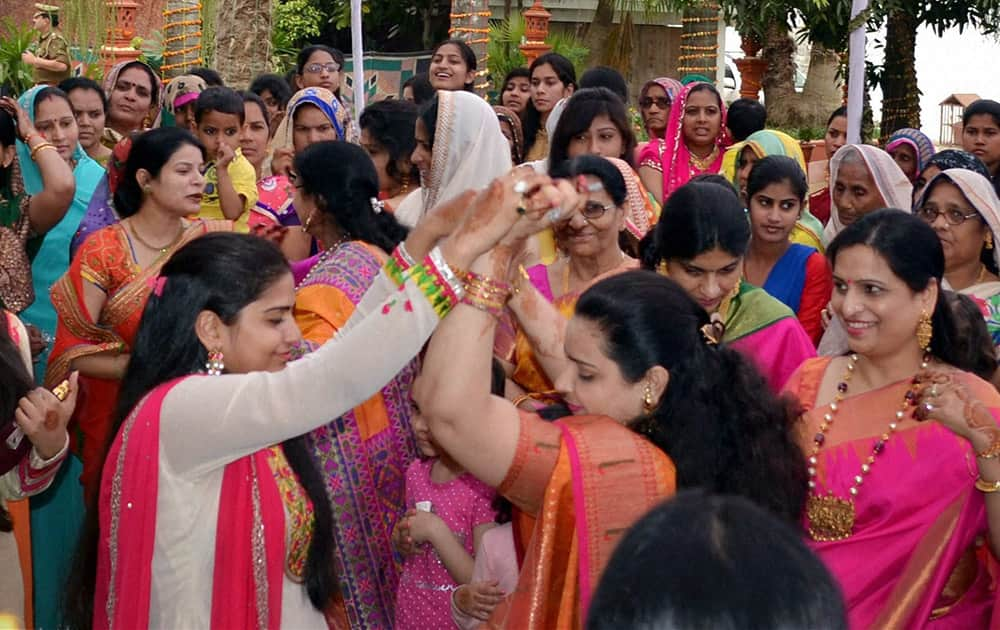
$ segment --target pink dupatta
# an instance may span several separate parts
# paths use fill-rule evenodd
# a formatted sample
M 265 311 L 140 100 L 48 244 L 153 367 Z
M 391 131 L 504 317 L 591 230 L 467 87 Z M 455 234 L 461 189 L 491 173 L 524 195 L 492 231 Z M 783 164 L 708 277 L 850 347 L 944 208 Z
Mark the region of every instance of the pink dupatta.
M 672 104 L 664 138 L 664 147 L 660 159 L 663 176 L 663 199 L 658 201 L 664 203 L 674 191 L 684 185 L 695 175 L 718 173 L 721 169 L 724 153 L 730 142 L 726 130 L 726 111 L 724 103 L 721 107 L 721 128 L 716 140 L 718 155 L 711 165 L 703 171 L 696 170 L 690 163 L 691 154 L 683 138 L 683 119 L 688 97 L 694 88 L 704 83 L 688 84 Z M 650 142 L 639 156 L 639 164 L 648 159 L 656 159 L 657 143 Z
M 157 517 L 160 419 L 163 399 L 181 379 L 176 379 L 152 390 L 123 423 L 106 458 L 100 491 L 99 512 L 100 533 L 94 615 L 95 630 L 145 628 L 149 626 L 152 568 Z M 226 533 L 216 538 L 211 615 L 211 628 L 280 628 L 285 549 L 284 509 L 276 484 L 259 482 L 273 477 L 267 459 L 267 448 L 226 465 L 221 489 L 217 531 Z

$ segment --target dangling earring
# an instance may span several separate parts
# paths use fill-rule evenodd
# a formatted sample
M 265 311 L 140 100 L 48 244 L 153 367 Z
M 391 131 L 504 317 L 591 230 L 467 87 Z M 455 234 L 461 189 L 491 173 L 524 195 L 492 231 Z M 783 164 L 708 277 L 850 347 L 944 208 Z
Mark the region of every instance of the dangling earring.
M 214 350 L 209 352 L 207 361 L 205 365 L 205 370 L 208 375 L 215 376 L 221 375 L 225 368 L 223 353 L 219 350 Z
M 302 233 L 308 233 L 308 231 L 314 216 L 315 216 L 315 209 L 307 218 L 305 222 L 301 227 Z
M 652 388 L 650 384 L 646 383 L 643 396 L 643 410 L 646 415 L 650 415 L 654 409 L 654 404 Z
M 926 310 L 922 310 L 918 323 L 916 333 L 918 343 L 922 350 L 926 352 L 929 348 L 932 337 L 932 328 L 931 317 Z
M 409 192 L 410 184 L 410 178 L 408 173 L 402 176 L 401 183 L 401 188 L 399 193 L 400 195 L 405 194 Z
M 994 246 L 993 241 L 993 235 L 991 231 L 987 231 L 985 242 L 985 248 L 988 250 L 992 250 Z

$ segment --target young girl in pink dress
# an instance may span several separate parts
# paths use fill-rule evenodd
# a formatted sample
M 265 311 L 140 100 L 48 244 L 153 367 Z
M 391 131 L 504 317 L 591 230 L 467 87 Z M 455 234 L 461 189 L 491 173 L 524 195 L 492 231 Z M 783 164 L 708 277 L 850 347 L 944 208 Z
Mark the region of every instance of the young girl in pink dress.
M 405 493 L 408 512 L 397 524 L 393 536 L 397 548 L 405 557 L 404 566 L 397 593 L 395 630 L 445 628 L 455 627 L 450 614 L 451 594 L 458 586 L 471 581 L 474 564 L 474 553 L 484 533 L 495 526 L 495 513 L 491 505 L 495 494 L 494 490 L 468 473 L 437 447 L 419 410 L 415 410 L 411 420 L 418 447 L 424 458 L 416 460 L 407 468 Z M 419 377 L 413 387 L 419 388 Z

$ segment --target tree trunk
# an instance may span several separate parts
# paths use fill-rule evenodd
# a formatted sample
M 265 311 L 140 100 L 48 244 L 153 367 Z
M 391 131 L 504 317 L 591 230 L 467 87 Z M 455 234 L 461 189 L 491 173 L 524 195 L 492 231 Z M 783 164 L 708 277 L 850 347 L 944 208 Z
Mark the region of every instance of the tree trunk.
M 247 86 L 256 75 L 267 71 L 270 62 L 271 42 L 271 0 L 227 0 L 219 3 L 216 31 L 214 64 L 228 85 Z
M 509 21 L 512 10 L 512 0 L 504 0 L 504 8 L 503 19 Z
M 607 49 L 614 27 L 613 21 L 614 15 L 614 0 L 598 0 L 592 21 L 583 25 L 580 35 L 582 42 L 589 50 L 587 61 L 588 67 L 606 64 Z
M 920 128 L 920 107 L 915 64 L 915 55 L 917 20 L 913 14 L 904 10 L 898 10 L 888 14 L 886 40 L 893 44 L 885 48 L 884 72 L 881 85 L 883 91 L 882 118 L 880 129 L 881 142 L 885 142 L 893 131 L 906 127 Z
M 805 84 L 801 93 L 795 91 L 795 68 L 794 57 L 796 46 L 783 24 L 773 24 L 766 33 L 762 56 L 768 63 L 763 83 L 769 127 L 822 127 L 829 113 L 838 107 L 842 99 L 837 74 L 839 63 L 839 55 L 817 44 L 812 47 L 808 72 Z
M 700 0 L 683 11 L 682 29 L 678 73 L 678 78 L 691 74 L 702 74 L 714 83 L 717 70 L 719 4 L 713 0 Z
M 164 51 L 161 72 L 164 79 L 171 79 L 184 74 L 190 69 L 199 65 L 198 61 L 202 54 L 202 30 L 200 20 L 200 3 L 196 0 L 167 0 L 164 12 L 164 25 L 162 30 L 164 37 Z

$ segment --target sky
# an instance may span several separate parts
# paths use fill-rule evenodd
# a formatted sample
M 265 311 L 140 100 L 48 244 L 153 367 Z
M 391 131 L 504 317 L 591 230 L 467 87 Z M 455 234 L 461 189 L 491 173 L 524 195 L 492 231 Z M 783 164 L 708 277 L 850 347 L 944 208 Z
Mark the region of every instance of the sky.
M 1000 40 L 985 36 L 972 29 L 967 29 L 961 33 L 956 29 L 950 29 L 940 37 L 927 27 L 918 31 L 916 57 L 917 81 L 921 91 L 921 118 L 922 130 L 937 144 L 940 134 L 940 112 L 939 103 L 953 93 L 975 93 L 984 98 L 1000 99 L 1000 84 L 997 73 L 989 64 L 1000 57 Z M 725 48 L 729 57 L 741 57 L 740 38 L 735 29 L 727 28 Z M 875 46 L 875 39 L 884 39 L 884 32 L 868 36 L 867 53 L 873 61 L 881 62 L 882 50 Z M 874 90 L 871 95 L 873 108 L 877 119 L 881 110 L 881 90 Z

